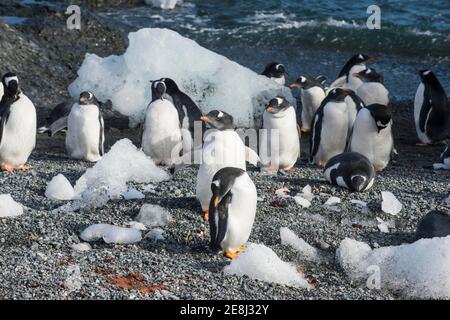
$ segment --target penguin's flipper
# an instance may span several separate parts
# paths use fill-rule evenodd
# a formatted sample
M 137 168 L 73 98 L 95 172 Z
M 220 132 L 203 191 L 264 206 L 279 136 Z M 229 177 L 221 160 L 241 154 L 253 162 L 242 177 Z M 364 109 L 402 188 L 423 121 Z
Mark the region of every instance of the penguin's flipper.
M 315 79 L 319 81 L 322 85 L 324 85 L 327 79 L 327 77 L 323 75 L 318 75 Z
M 99 121 L 100 125 L 99 136 L 99 155 L 102 156 L 104 155 L 104 120 L 102 114 L 99 109 Z
M 210 230 L 211 234 L 210 245 L 212 248 L 219 249 L 221 243 L 225 237 L 227 231 L 228 215 L 228 210 L 232 197 L 232 193 L 228 192 L 216 206 L 213 199 L 211 199 L 209 210 L 209 218 Z
M 0 102 L 0 145 L 2 141 L 3 133 L 4 129 L 9 117 L 10 113 L 10 108 L 13 101 L 4 95 Z
M 64 117 L 62 117 L 57 120 L 50 125 L 45 132 L 48 131 L 50 132 L 50 136 L 52 136 L 58 132 L 62 130 L 67 128 L 68 115 Z M 40 131 L 39 133 L 41 133 Z
M 255 166 L 259 166 L 258 165 L 261 161 L 261 160 L 257 153 L 252 149 L 246 146 L 245 147 L 245 155 L 246 161 Z
M 424 94 L 424 99 L 422 103 L 422 106 L 420 110 L 419 121 L 419 127 L 422 132 L 425 132 L 425 128 L 427 120 L 432 109 L 432 102 L 430 98 L 429 97 L 429 93 L 427 87 L 425 87 Z
M 314 115 L 312 123 L 312 127 L 311 131 L 312 133 L 310 136 L 310 161 L 312 162 L 314 156 L 317 154 L 320 143 L 321 137 L 322 122 L 323 114 L 323 110 L 322 106 L 321 106 Z

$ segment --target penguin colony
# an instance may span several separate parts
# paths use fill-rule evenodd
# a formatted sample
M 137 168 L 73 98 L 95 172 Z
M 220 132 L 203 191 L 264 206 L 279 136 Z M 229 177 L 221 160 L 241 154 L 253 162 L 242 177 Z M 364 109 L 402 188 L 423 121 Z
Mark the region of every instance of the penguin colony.
M 262 172 L 276 173 L 279 169 L 288 172 L 293 169 L 300 155 L 300 134 L 309 134 L 310 144 L 309 161 L 323 169 L 325 179 L 330 183 L 355 192 L 362 192 L 372 188 L 376 174 L 386 168 L 395 152 L 392 131 L 393 124 L 388 91 L 384 86 L 384 76 L 366 65 L 375 59 L 361 53 L 350 58 L 335 79 L 328 87 L 324 76 L 301 75 L 288 87 L 301 93 L 301 125 L 297 124 L 296 109 L 283 96 L 272 97 L 263 113 L 262 128 L 264 132 L 259 139 L 259 155 L 246 146 L 234 129 L 233 116 L 224 110 L 214 110 L 204 115 L 194 101 L 180 89 L 174 80 L 167 78 L 149 81 L 153 99 L 148 106 L 142 128 L 141 148 L 157 164 L 172 168 L 176 157 L 201 152 L 202 158 L 197 177 L 196 195 L 202 209 L 204 219 L 210 222 L 210 248 L 223 252 L 226 257 L 232 259 L 245 250 L 245 245 L 251 233 L 256 214 L 257 192 L 254 183 L 246 172 L 246 161 L 261 167 Z M 32 170 L 26 163 L 36 143 L 36 110 L 29 98 L 21 91 L 18 76 L 7 72 L 1 79 L 0 92 L 0 165 L 2 171 Z M 57 105 L 38 132 L 53 135 L 62 130 L 66 131 L 66 150 L 70 158 L 94 162 L 103 156 L 105 136 L 102 112 L 104 105 L 90 92 L 82 92 L 77 102 L 69 101 Z M 446 94 L 432 70 L 419 70 L 420 83 L 414 99 L 414 122 L 420 145 L 444 143 L 448 136 L 449 105 Z M 416 235 L 417 239 L 450 234 L 450 217 L 442 212 L 434 211 L 426 215 L 419 224 Z M 282 86 L 286 85 L 287 68 L 278 61 L 267 64 L 262 74 Z M 441 154 L 441 162 L 450 168 L 450 141 Z M 201 135 L 200 143 L 194 136 L 196 123 L 200 123 Z M 275 143 L 277 147 L 275 152 L 271 148 Z

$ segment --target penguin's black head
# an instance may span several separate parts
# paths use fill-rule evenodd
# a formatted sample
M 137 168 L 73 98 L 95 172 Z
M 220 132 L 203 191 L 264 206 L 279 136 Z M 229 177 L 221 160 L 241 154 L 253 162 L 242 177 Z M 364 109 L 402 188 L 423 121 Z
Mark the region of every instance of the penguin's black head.
M 351 93 L 350 90 L 345 89 L 341 88 L 335 88 L 328 93 L 327 98 L 329 101 L 340 102 L 344 101 L 345 98 Z
M 274 62 L 267 64 L 262 74 L 263 75 L 270 78 L 272 77 L 276 78 L 280 78 L 284 76 L 287 76 L 288 74 L 286 67 L 282 64 L 277 62 Z
M 289 89 L 290 87 L 291 89 L 300 87 L 301 88 L 306 88 L 310 82 L 310 80 L 305 76 L 301 76 L 294 81 L 294 82 L 289 85 Z
M 423 83 L 424 82 L 433 82 L 437 81 L 437 79 L 435 75 L 431 70 L 427 69 L 422 69 L 424 70 L 418 70 L 418 73 Z
M 353 175 L 355 176 L 351 176 L 352 189 L 358 192 L 359 192 L 363 191 L 366 186 L 366 182 L 367 178 L 365 176 L 359 175 Z
M 166 90 L 169 95 L 171 95 L 180 91 L 176 83 L 173 79 L 169 78 L 161 78 L 160 81 L 162 81 L 166 86 Z
M 219 170 L 214 176 L 211 185 L 212 196 L 210 206 L 213 206 L 213 208 L 217 208 L 217 207 L 224 197 L 230 191 L 234 184 L 236 179 L 240 176 L 246 172 L 240 168 L 230 167 L 226 167 Z
M 351 58 L 353 65 L 362 64 L 367 62 L 374 61 L 375 59 L 375 58 L 362 53 L 359 53 Z
M 17 97 L 20 93 L 19 81 L 17 75 L 11 72 L 7 72 L 9 73 L 4 74 L 2 78 L 2 83 L 4 87 L 5 93 L 6 93 L 12 97 L 17 98 Z
M 283 110 L 284 110 L 290 106 L 289 102 L 283 97 L 279 96 L 277 96 L 277 97 L 270 100 L 268 106 L 267 104 L 266 110 L 267 112 L 275 114 Z
M 374 68 L 367 68 L 357 73 L 355 73 L 352 75 L 358 78 L 359 78 L 365 82 L 376 82 L 383 83 L 384 81 L 384 79 L 382 75 L 377 72 Z
M 365 107 L 370 111 L 370 112 L 374 120 L 379 132 L 383 129 L 385 129 L 389 124 L 391 120 L 392 116 L 390 108 L 387 106 L 379 104 L 373 104 Z
M 79 99 L 79 104 L 82 105 L 86 105 L 95 104 L 95 97 L 92 93 L 88 91 L 85 91 L 81 93 Z
M 214 111 L 210 111 L 207 115 L 200 117 L 200 120 L 204 121 L 211 127 L 220 130 L 234 129 L 233 118 L 232 116 L 225 112 L 217 110 L 212 110 Z
M 164 82 L 160 80 L 155 80 L 157 81 L 151 81 L 152 91 L 152 99 L 154 100 L 159 99 L 164 100 L 164 96 L 167 90 L 167 86 L 166 86 L 165 82 Z

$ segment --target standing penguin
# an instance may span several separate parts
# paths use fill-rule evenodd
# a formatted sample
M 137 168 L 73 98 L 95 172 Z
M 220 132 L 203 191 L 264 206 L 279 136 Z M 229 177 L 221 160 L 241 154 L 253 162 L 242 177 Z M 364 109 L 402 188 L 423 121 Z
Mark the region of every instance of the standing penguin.
M 270 101 L 263 114 L 263 129 L 267 129 L 261 133 L 260 144 L 260 154 L 263 158 L 262 162 L 265 168 L 268 172 L 275 172 L 280 169 L 285 170 L 291 170 L 295 164 L 300 154 L 300 140 L 296 118 L 296 113 L 294 107 L 283 97 L 276 97 Z M 271 140 L 276 138 L 276 141 Z
M 349 91 L 341 88 L 335 88 L 329 92 L 314 116 L 312 124 L 312 133 L 310 136 L 310 161 L 321 167 L 323 167 L 330 158 L 338 154 L 342 153 L 345 149 L 349 132 L 348 107 L 345 98 L 349 95 Z
M 144 153 L 148 155 L 154 160 L 156 164 L 160 164 L 171 167 L 174 159 L 179 155 L 182 150 L 182 136 L 180 126 L 179 116 L 176 108 L 169 100 L 164 98 L 167 89 L 166 84 L 162 81 L 158 80 L 152 82 L 152 101 L 147 108 L 145 117 L 144 128 L 142 138 L 142 146 Z
M 389 105 L 389 91 L 384 87 L 383 82 L 384 80 L 382 75 L 378 73 L 375 69 L 371 68 L 367 68 L 353 75 L 363 80 L 363 84 L 357 89 L 356 93 L 366 105 L 375 104 Z
M 200 147 L 202 142 L 202 136 L 205 129 L 204 122 L 199 121 L 202 115 L 202 112 L 192 99 L 186 94 L 180 90 L 175 81 L 169 78 L 160 79 L 166 86 L 166 94 L 170 96 L 172 99 L 173 104 L 177 110 L 179 117 L 180 125 L 186 135 L 183 135 L 183 144 L 184 142 L 183 150 L 187 151 L 193 148 Z M 199 122 L 201 131 L 198 132 L 199 136 L 197 137 L 194 136 L 195 131 L 194 130 L 196 121 Z
M 20 170 L 29 170 L 33 167 L 25 165 L 36 143 L 36 110 L 34 105 L 28 97 L 24 94 L 20 90 L 18 77 L 13 73 L 8 72 L 2 78 L 2 84 L 4 88 L 4 92 L 0 102 L 0 164 L 1 170 L 10 172 L 15 169 Z
M 67 120 L 66 149 L 69 157 L 73 159 L 77 159 L 94 162 L 100 160 L 104 152 L 104 121 L 98 106 L 95 103 L 95 96 L 90 92 L 85 91 L 80 94 L 79 102 L 74 104 L 72 107 Z
M 364 156 L 355 152 L 345 152 L 331 158 L 327 163 L 324 169 L 324 176 L 331 184 L 340 186 L 348 189 L 354 192 L 360 192 L 365 191 L 371 188 L 373 184 L 375 176 L 374 168 L 371 162 Z
M 394 144 L 391 126 L 392 126 L 391 116 L 391 112 L 388 106 L 377 104 L 373 104 L 362 108 L 358 113 L 353 128 L 348 149 L 353 152 L 357 152 L 367 157 L 373 165 L 376 171 L 381 171 L 386 167 L 390 160 L 394 149 Z
M 315 113 L 326 96 L 325 89 L 323 84 L 325 80 L 320 76 L 316 78 L 305 76 L 300 76 L 297 80 L 289 85 L 290 88 L 300 88 L 300 93 L 301 97 L 302 107 L 301 119 L 302 123 L 301 132 L 306 133 L 310 131 L 312 119 Z
M 255 219 L 257 203 L 257 192 L 254 184 L 246 172 L 242 169 L 231 167 L 226 167 L 221 169 L 214 175 L 211 185 L 211 191 L 212 195 L 209 204 L 209 212 L 212 214 L 209 220 L 210 230 L 210 244 L 211 248 L 217 250 L 221 249 L 229 259 L 237 258 L 239 252 L 246 250 L 244 246 L 250 235 Z
M 211 197 L 211 184 L 214 174 L 219 170 L 225 167 L 235 167 L 246 171 L 246 149 L 244 143 L 234 129 L 233 117 L 225 112 L 214 110 L 205 115 L 200 118 L 207 123 L 211 129 L 206 131 L 204 135 L 204 143 L 202 151 L 202 161 L 200 165 L 197 177 L 196 191 L 196 195 L 201 205 L 204 219 L 207 220 L 209 212 L 209 204 Z
M 273 80 L 279 84 L 284 86 L 286 81 L 286 77 L 288 74 L 286 67 L 282 64 L 277 62 L 272 62 L 268 64 L 267 64 L 262 74 L 263 75 Z
M 366 69 L 366 63 L 375 60 L 374 58 L 369 56 L 365 54 L 360 53 L 353 56 L 349 59 L 341 70 L 339 74 L 337 79 L 331 84 L 328 91 L 334 88 L 339 87 L 347 88 L 356 91 L 359 86 L 362 85 L 362 80 L 354 76 L 354 74 Z
M 439 142 L 447 138 L 448 130 L 449 109 L 447 96 L 439 81 L 432 71 L 428 70 L 422 70 L 418 72 L 422 81 L 419 86 L 415 95 L 414 112 L 415 125 L 417 134 L 422 146 Z

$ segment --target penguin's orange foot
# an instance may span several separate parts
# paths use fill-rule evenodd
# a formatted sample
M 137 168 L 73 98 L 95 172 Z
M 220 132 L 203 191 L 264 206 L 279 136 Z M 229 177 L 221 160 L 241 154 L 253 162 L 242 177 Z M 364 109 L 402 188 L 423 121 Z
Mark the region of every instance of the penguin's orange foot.
M 325 167 L 326 163 L 324 160 L 320 160 L 318 163 L 318 166 L 321 168 Z
M 203 218 L 205 221 L 209 221 L 209 210 L 205 210 L 207 211 L 203 211 Z
M 30 165 L 22 165 L 16 168 L 17 170 L 26 171 L 32 170 L 34 168 Z
M 246 251 L 246 249 L 245 245 L 240 245 L 238 249 L 237 250 L 238 253 L 241 253 Z
M 311 130 L 308 128 L 301 128 L 300 132 L 301 131 L 303 133 L 307 133 Z
M 2 164 L 1 166 L 1 170 L 4 171 L 9 172 L 13 172 L 14 168 L 14 166 L 9 164 Z
M 384 170 L 385 166 L 381 165 L 374 165 L 374 168 L 376 172 L 382 172 Z
M 226 251 L 225 254 L 226 257 L 230 259 L 234 259 L 238 257 L 238 252 L 236 252 Z
M 416 142 L 416 146 L 422 147 L 426 147 L 430 146 L 430 144 L 418 142 L 417 144 Z

